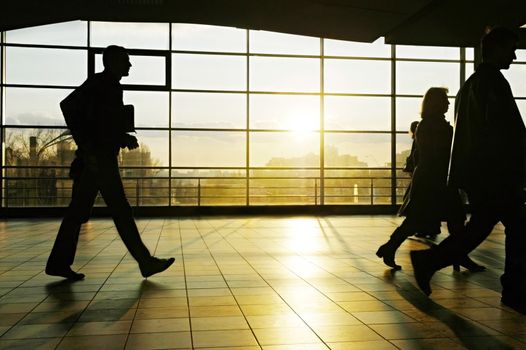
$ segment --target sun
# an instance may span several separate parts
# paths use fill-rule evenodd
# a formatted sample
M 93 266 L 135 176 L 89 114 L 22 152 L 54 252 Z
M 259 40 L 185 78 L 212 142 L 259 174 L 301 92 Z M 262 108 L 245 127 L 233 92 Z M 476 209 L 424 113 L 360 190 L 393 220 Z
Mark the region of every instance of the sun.
M 313 113 L 313 111 L 304 109 L 297 109 L 287 114 L 285 122 L 285 129 L 292 132 L 294 136 L 294 139 L 303 140 L 314 131 L 319 130 L 319 118 L 317 113 Z

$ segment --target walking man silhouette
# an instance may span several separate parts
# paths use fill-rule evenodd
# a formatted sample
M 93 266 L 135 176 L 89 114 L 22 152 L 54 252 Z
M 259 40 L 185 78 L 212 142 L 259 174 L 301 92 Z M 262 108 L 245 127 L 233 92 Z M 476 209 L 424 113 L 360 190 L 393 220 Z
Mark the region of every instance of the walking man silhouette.
M 45 270 L 48 275 L 59 276 L 72 280 L 84 279 L 84 274 L 75 272 L 71 269 L 74 259 L 81 225 L 88 220 L 95 199 L 99 191 L 110 210 L 114 223 L 121 238 L 128 250 L 138 263 L 142 276 L 147 277 L 165 270 L 174 263 L 175 258 L 161 259 L 152 256 L 142 241 L 132 214 L 132 210 L 126 198 L 118 164 L 118 155 L 120 148 L 136 149 L 139 145 L 136 138 L 126 132 L 126 123 L 123 102 L 123 90 L 119 80 L 124 76 L 128 76 L 131 65 L 127 51 L 123 47 L 112 45 L 106 48 L 103 53 L 104 70 L 90 77 L 60 103 L 68 127 L 78 148 L 70 170 L 70 176 L 73 180 L 72 198 L 59 230 Z
M 471 208 L 471 217 L 466 227 L 466 234 L 448 237 L 432 250 L 412 251 L 411 256 L 416 281 L 421 290 L 427 295 L 431 294 L 430 280 L 436 271 L 451 264 L 460 256 L 466 255 L 486 239 L 498 222 L 502 222 L 505 227 L 505 266 L 504 273 L 501 277 L 502 291 L 502 303 L 521 312 L 526 312 L 526 261 L 525 257 L 526 241 L 526 218 L 524 190 L 526 152 L 525 148 L 526 130 L 512 93 L 510 86 L 500 70 L 509 68 L 514 59 L 518 36 L 508 28 L 497 27 L 482 38 L 482 63 L 477 67 L 476 71 L 463 85 L 456 97 L 455 120 L 455 128 L 450 165 L 449 185 L 466 190 Z

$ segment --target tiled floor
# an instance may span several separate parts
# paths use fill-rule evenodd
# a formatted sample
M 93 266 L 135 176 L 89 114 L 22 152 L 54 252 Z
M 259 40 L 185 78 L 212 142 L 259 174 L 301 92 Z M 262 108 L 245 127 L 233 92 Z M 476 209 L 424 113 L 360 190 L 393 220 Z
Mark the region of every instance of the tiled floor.
M 158 218 L 137 220 L 144 239 L 156 256 L 176 256 L 176 264 L 168 271 L 145 280 L 141 278 L 136 264 L 126 253 L 110 219 L 91 220 L 83 229 L 74 268 L 88 275 L 84 281 L 69 284 L 44 274 L 43 268 L 59 225 L 59 220 L 7 220 L 0 224 L 0 348 L 5 349 L 222 349 L 307 350 L 330 349 L 526 349 L 526 318 L 500 305 L 498 278 L 503 266 L 503 231 L 500 227 L 471 256 L 489 267 L 489 271 L 473 274 L 444 269 L 434 277 L 432 299 L 427 299 L 415 288 L 408 256 L 408 250 L 426 247 L 422 243 L 409 239 L 399 250 L 397 261 L 403 265 L 403 270 L 392 274 L 374 254 L 401 219 L 389 216 L 333 216 L 329 217 Z

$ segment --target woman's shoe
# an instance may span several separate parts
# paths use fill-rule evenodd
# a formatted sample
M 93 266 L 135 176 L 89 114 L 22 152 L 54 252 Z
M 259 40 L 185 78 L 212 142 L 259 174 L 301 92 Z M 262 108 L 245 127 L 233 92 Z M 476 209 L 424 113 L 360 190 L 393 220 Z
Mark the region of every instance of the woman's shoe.
M 395 270 L 399 270 L 402 268 L 401 266 L 396 264 L 395 259 L 395 254 L 396 250 L 391 249 L 391 248 L 388 243 L 385 244 L 381 246 L 380 246 L 376 253 L 376 254 L 379 258 L 383 258 L 383 262 L 388 266 L 394 269 Z

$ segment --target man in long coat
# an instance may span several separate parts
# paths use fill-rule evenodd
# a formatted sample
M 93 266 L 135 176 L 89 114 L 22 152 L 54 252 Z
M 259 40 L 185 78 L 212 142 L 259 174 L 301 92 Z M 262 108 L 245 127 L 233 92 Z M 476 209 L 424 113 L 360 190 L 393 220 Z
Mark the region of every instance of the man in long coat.
M 431 293 L 430 282 L 432 275 L 438 270 L 451 264 L 455 259 L 468 253 L 480 244 L 491 232 L 498 222 L 504 223 L 506 238 L 505 245 L 506 253 L 504 273 L 501 278 L 502 290 L 502 303 L 521 312 L 526 312 L 526 261 L 525 257 L 526 241 L 526 216 L 523 191 L 524 187 L 526 154 L 525 150 L 526 130 L 509 84 L 500 71 L 509 68 L 514 59 L 518 37 L 511 30 L 504 28 L 495 28 L 482 38 L 482 62 L 462 87 L 457 95 L 455 113 L 455 129 L 450 166 L 449 179 L 450 186 L 463 189 L 467 193 L 471 209 L 471 216 L 464 235 L 450 236 L 432 250 L 412 251 L 411 255 L 416 281 L 423 292 L 428 295 Z

